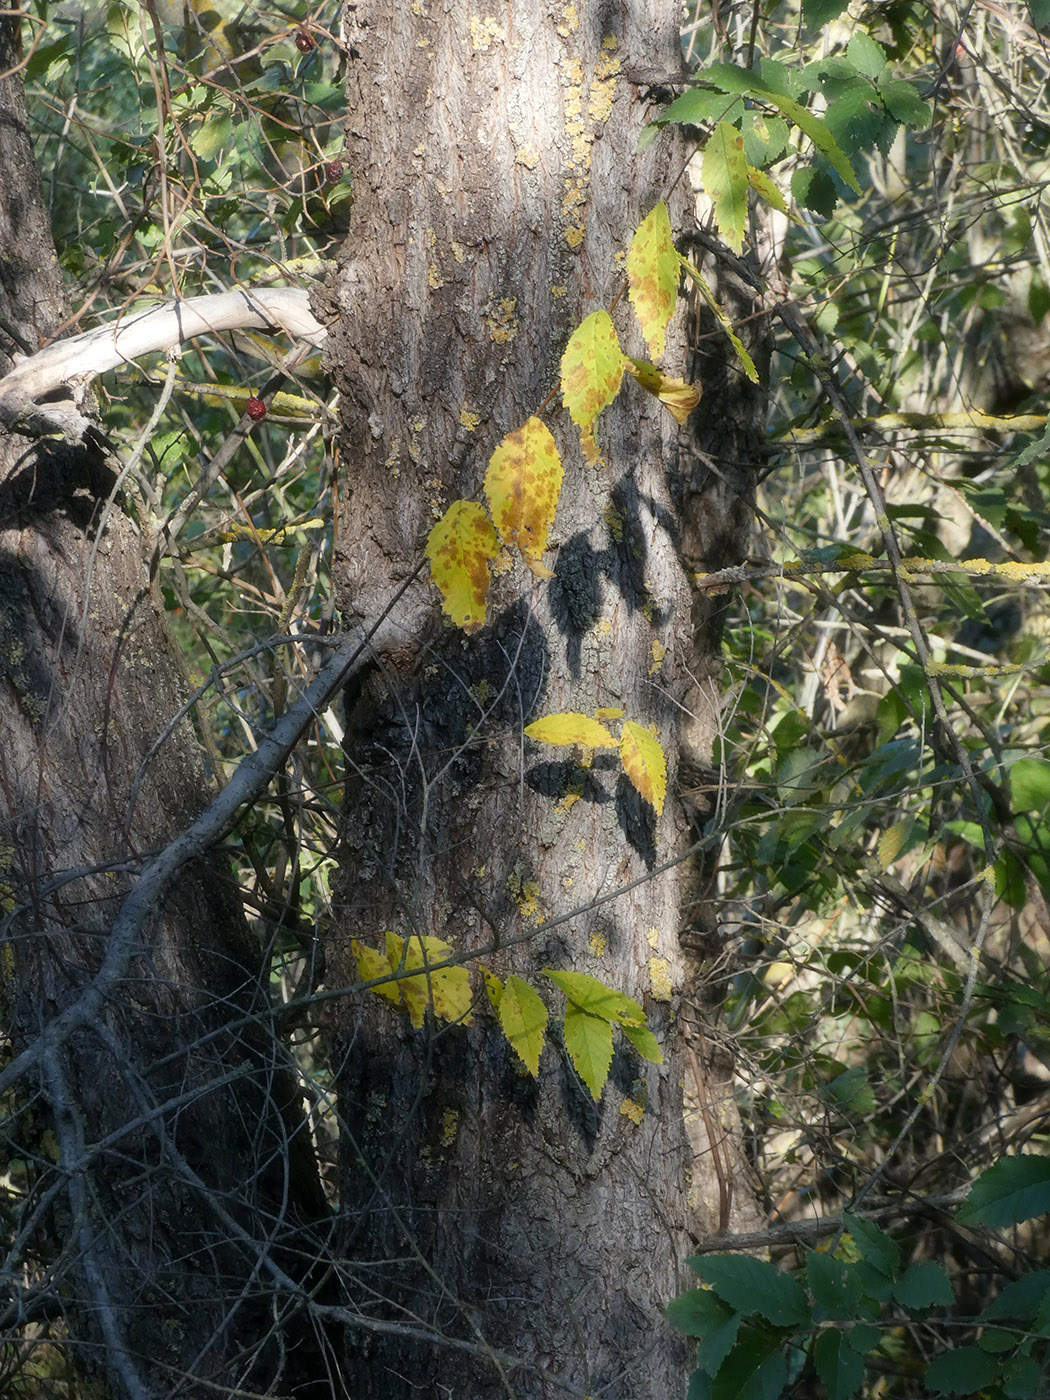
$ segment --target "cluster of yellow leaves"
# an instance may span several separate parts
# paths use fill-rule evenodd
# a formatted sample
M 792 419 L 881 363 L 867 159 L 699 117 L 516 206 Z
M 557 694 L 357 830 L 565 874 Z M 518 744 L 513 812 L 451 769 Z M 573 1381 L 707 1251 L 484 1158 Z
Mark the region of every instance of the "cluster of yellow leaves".
M 645 801 L 650 802 L 658 816 L 662 813 L 666 792 L 667 769 L 665 756 L 658 738 L 649 730 L 632 720 L 622 719 L 620 740 L 597 718 L 574 712 L 564 712 L 543 717 L 525 728 L 525 735 L 533 740 L 557 746 L 576 746 L 586 749 L 618 749 L 626 776 Z
M 468 634 L 484 626 L 491 575 L 489 565 L 502 546 L 518 547 L 527 566 L 539 577 L 551 577 L 542 561 L 560 495 L 564 472 L 553 435 L 535 414 L 521 427 L 506 434 L 490 457 L 484 485 L 490 515 L 476 502 L 454 501 L 427 537 L 426 555 L 446 613 Z M 569 339 L 559 367 L 562 401 L 580 432 L 583 454 L 591 464 L 601 460 L 594 430 L 599 415 L 618 395 L 625 372 L 667 407 L 678 423 L 684 423 L 700 398 L 699 387 L 667 375 L 653 363 L 628 357 L 622 350 L 609 312 L 600 309 L 587 316 Z M 655 359 L 663 354 L 666 328 L 675 307 L 683 260 L 675 250 L 666 206 L 661 201 L 635 231 L 627 259 L 629 296 L 642 332 Z

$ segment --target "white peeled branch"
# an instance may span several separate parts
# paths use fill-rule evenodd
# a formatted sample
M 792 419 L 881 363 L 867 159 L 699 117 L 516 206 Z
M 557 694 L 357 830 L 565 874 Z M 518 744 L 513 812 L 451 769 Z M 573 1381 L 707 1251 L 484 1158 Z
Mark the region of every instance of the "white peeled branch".
M 174 301 L 125 315 L 86 332 L 54 343 L 21 361 L 0 381 L 0 426 L 32 436 L 57 435 L 79 442 L 92 423 L 82 411 L 87 385 L 93 377 L 152 352 L 167 351 L 202 334 L 241 329 L 282 332 L 320 347 L 328 332 L 311 313 L 307 289 L 271 288 L 255 290 L 238 290 Z

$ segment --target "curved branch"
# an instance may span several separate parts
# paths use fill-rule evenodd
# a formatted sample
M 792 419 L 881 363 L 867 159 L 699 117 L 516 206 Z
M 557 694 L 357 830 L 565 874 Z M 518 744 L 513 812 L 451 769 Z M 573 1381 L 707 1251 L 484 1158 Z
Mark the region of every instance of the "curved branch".
M 136 312 L 51 345 L 18 363 L 0 382 L 0 424 L 9 431 L 31 436 L 57 435 L 80 442 L 92 423 L 83 411 L 87 384 L 97 375 L 152 352 L 168 350 L 201 334 L 240 329 L 253 329 L 273 333 L 281 331 L 320 347 L 328 332 L 311 313 L 307 289 L 269 288 L 251 291 L 244 289 L 175 301 Z

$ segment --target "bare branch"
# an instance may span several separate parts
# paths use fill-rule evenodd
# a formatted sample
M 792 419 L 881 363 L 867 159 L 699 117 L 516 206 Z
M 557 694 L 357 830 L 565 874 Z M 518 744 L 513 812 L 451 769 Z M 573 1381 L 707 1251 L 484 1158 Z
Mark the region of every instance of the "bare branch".
M 168 350 L 200 335 L 247 328 L 272 333 L 281 331 L 320 347 L 328 333 L 310 311 L 308 289 L 268 288 L 256 290 L 244 289 L 174 301 L 133 313 L 76 336 L 56 342 L 17 364 L 0 382 L 0 425 L 31 437 L 58 434 L 72 441 L 81 441 L 92 423 L 83 411 L 86 387 L 93 377 L 152 352 Z M 41 402 L 64 388 L 67 396 L 52 402 Z

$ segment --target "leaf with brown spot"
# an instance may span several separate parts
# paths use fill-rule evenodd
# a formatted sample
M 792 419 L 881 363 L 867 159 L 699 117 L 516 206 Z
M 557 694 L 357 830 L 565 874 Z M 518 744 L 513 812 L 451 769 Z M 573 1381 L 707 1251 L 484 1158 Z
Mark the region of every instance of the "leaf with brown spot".
M 701 399 L 701 387 L 667 375 L 647 361 L 628 359 L 624 365 L 627 370 L 645 390 L 664 404 L 679 424 L 684 424 Z
M 561 360 L 561 388 L 564 402 L 573 420 L 580 429 L 584 455 L 589 462 L 595 463 L 600 459 L 593 428 L 599 414 L 616 397 L 621 384 L 624 367 L 624 359 L 612 321 L 607 311 L 599 310 L 587 316 L 570 338 Z
M 629 298 L 651 353 L 656 360 L 663 356 L 666 327 L 675 308 L 680 271 L 678 254 L 674 247 L 667 206 L 662 200 L 650 212 L 635 231 L 627 259 Z
M 543 422 L 534 415 L 521 427 L 506 435 L 493 452 L 486 474 L 484 487 L 493 521 L 504 543 L 517 546 L 533 570 L 547 548 L 548 533 L 554 519 L 564 474 L 554 438 Z M 539 576 L 551 576 L 541 563 Z
M 479 630 L 485 624 L 487 595 L 490 582 L 489 561 L 499 554 L 499 542 L 491 521 L 481 505 L 463 500 L 454 501 L 428 536 L 425 553 L 430 563 L 432 576 L 442 595 L 444 611 L 467 633 Z

